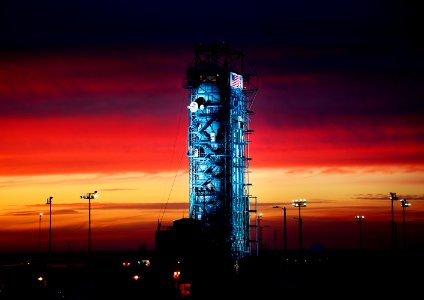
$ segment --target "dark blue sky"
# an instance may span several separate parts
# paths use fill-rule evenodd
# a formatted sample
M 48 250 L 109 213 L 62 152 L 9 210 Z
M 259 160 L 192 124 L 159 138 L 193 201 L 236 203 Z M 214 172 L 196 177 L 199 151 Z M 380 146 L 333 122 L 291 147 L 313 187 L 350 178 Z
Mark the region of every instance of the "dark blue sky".
M 0 12 L 0 50 L 29 51 L 36 49 L 95 49 L 135 47 L 173 49 L 191 49 L 196 42 L 226 42 L 249 49 L 253 60 L 266 60 L 277 52 L 284 53 L 283 59 L 274 60 L 262 69 L 270 73 L 273 69 L 293 72 L 331 70 L 365 73 L 386 73 L 421 82 L 423 62 L 422 19 L 419 18 L 418 7 L 410 1 L 334 1 L 252 1 L 193 1 L 82 1 L 56 1 L 52 0 L 38 1 L 19 0 L 7 1 L 2 6 Z
M 296 46 L 342 46 L 349 47 L 365 45 L 375 46 L 380 44 L 388 47 L 417 46 L 420 42 L 417 27 L 419 22 L 417 9 L 407 2 L 401 1 L 295 1 L 201 1 L 81 1 L 39 1 L 15 0 L 2 4 L 0 30 L 3 46 L 15 46 L 34 45 L 43 46 L 100 43 L 110 44 L 126 42 L 140 44 L 173 44 L 177 42 L 186 43 L 206 39 L 223 40 L 247 43 L 295 45 Z
M 47 1 L 7 0 L 2 6 L 0 12 L 0 50 L 29 51 L 36 49 L 95 49 L 139 47 L 155 49 L 191 49 L 196 42 L 225 42 L 251 50 L 248 54 L 262 72 L 307 72 L 333 71 L 351 73 L 382 74 L 405 78 L 421 83 L 423 62 L 422 23 L 418 15 L 418 8 L 408 1 L 334 1 L 266 1 L 193 1 L 85 1 L 81 0 L 67 1 Z M 277 59 L 268 60 L 276 53 L 284 53 Z
M 328 73 L 352 75 L 364 81 L 379 77 L 374 83 L 378 85 L 377 93 L 397 94 L 411 104 L 407 106 L 391 105 L 397 109 L 417 111 L 422 109 L 421 101 L 424 96 L 422 71 L 423 67 L 423 22 L 419 15 L 419 8 L 410 1 L 349 1 L 313 1 L 309 0 L 297 1 L 223 1 L 110 1 L 85 1 L 81 0 L 67 1 L 46 0 L 42 1 L 6 0 L 0 10 L 0 53 L 26 52 L 31 55 L 38 51 L 104 51 L 110 49 L 159 49 L 166 52 L 191 51 L 196 42 L 227 42 L 237 47 L 242 46 L 259 73 L 270 76 L 276 74 Z M 389 91 L 382 88 L 385 84 L 390 86 Z M 364 75 L 371 77 L 365 80 Z M 397 87 L 392 86 L 395 80 Z

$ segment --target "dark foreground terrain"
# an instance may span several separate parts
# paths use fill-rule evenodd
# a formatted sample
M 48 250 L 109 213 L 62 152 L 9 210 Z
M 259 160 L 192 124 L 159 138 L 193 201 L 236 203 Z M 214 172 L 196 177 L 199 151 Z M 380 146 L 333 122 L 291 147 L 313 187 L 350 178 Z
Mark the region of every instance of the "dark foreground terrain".
M 219 261 L 209 257 L 198 258 L 188 266 L 178 260 L 171 262 L 163 258 L 155 257 L 155 253 L 139 252 L 124 253 L 120 252 L 94 253 L 89 256 L 83 253 L 38 253 L 0 254 L 0 299 L 121 299 L 230 299 L 283 299 L 289 297 L 310 297 L 346 299 L 354 297 L 363 298 L 393 296 L 399 296 L 403 298 L 421 293 L 423 282 L 423 254 L 421 250 L 395 251 L 339 251 L 332 252 L 314 252 L 310 251 L 283 253 L 270 252 L 259 256 L 246 257 L 235 270 L 219 266 Z

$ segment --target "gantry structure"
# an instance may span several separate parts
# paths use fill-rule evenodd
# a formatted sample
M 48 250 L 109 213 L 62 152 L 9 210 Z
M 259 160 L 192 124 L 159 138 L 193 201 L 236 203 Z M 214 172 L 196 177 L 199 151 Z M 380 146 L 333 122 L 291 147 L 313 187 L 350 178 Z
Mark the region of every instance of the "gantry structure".
M 258 90 L 258 76 L 248 62 L 242 50 L 232 49 L 227 43 L 216 43 L 212 44 L 197 44 L 195 48 L 195 56 L 186 71 L 184 87 L 188 92 L 188 148 L 187 155 L 189 159 L 189 214 L 190 218 L 201 221 L 205 229 L 212 233 L 213 241 L 229 250 L 235 262 L 251 253 L 251 216 L 252 212 L 256 213 L 256 207 L 252 207 L 252 200 L 257 198 L 250 196 L 249 164 L 251 159 L 249 155 L 249 138 L 253 131 L 250 127 L 250 123 L 253 112 L 251 108 Z

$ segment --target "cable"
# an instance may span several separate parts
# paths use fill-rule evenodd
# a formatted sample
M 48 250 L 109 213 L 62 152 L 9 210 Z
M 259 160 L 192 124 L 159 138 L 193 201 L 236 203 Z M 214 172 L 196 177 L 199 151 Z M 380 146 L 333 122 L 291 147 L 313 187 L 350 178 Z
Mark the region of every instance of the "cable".
M 166 202 L 162 211 L 162 214 L 158 222 L 158 226 L 159 225 L 161 224 L 166 210 L 175 184 L 176 179 L 180 170 L 181 162 L 184 156 L 184 150 L 181 154 L 180 160 L 179 160 L 176 173 L 175 173 L 171 187 Z M 179 114 L 179 118 L 177 128 L 177 133 L 174 140 L 173 151 L 170 164 L 172 168 L 172 166 L 175 155 L 176 149 L 176 145 L 179 135 L 181 125 L 182 115 L 183 114 Z M 184 107 L 183 104 L 182 107 Z

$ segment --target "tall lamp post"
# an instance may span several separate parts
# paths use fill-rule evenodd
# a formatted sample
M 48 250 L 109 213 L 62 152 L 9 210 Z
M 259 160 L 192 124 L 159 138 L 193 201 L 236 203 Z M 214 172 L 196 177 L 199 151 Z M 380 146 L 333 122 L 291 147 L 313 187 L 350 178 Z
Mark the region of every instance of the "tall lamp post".
M 48 199 L 47 197 L 46 205 L 47 203 L 50 207 L 49 212 L 49 253 L 53 252 L 52 251 L 52 201 L 53 197 L 51 195 Z
M 271 227 L 268 225 L 264 225 L 266 226 L 260 226 L 260 249 L 261 253 L 263 249 L 263 228 L 267 228 Z
M 396 230 L 397 232 L 396 224 L 394 218 L 394 206 L 393 204 L 395 200 L 398 200 L 398 198 L 394 192 L 390 192 L 391 208 L 391 222 L 392 240 L 392 250 L 395 250 L 397 247 L 397 237 Z
M 401 199 L 400 199 L 402 210 L 403 221 L 402 225 L 403 239 L 403 248 L 406 249 L 406 233 L 405 212 L 405 208 L 411 206 L 411 203 L 406 200 L 408 199 L 403 198 Z
M 302 224 L 301 211 L 301 207 L 306 207 L 306 199 L 295 199 L 297 200 L 292 200 L 292 204 L 294 207 L 298 207 L 298 211 L 299 229 L 299 250 L 302 250 L 303 246 L 302 239 Z
M 287 251 L 287 234 L 286 217 L 286 207 L 281 207 L 277 205 L 278 206 L 273 206 L 273 208 L 281 208 L 283 211 L 283 250 L 285 254 Z
M 41 225 L 42 217 L 43 213 L 41 211 L 39 214 L 39 225 L 38 240 L 38 252 L 41 252 Z
M 89 214 L 88 223 L 88 253 L 90 256 L 91 250 L 91 199 L 96 199 L 98 196 L 97 191 L 94 191 L 94 193 L 86 193 L 80 196 L 81 199 L 88 199 L 89 206 L 88 209 Z
M 263 215 L 261 212 L 258 217 L 259 236 L 259 246 L 260 254 L 262 253 L 263 247 L 263 228 L 268 228 L 271 226 L 267 225 L 264 226 L 260 223 L 262 223 Z
M 355 220 L 356 218 L 359 224 L 359 248 L 362 249 L 362 244 L 363 246 L 362 239 L 362 225 L 365 217 L 362 215 L 356 215 L 355 218 Z
M 261 224 L 262 219 L 263 215 L 262 213 L 261 213 L 257 215 L 256 220 L 257 225 L 256 230 L 256 236 L 257 240 L 256 245 L 256 255 L 259 256 L 259 250 L 261 250 L 263 249 L 260 249 L 261 239 L 260 233 L 261 231 L 260 229 L 262 225 Z

